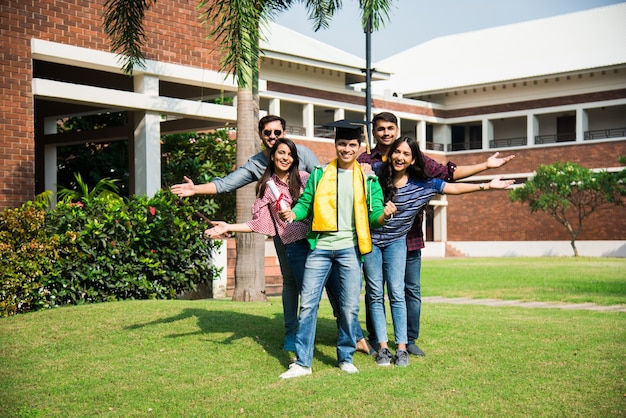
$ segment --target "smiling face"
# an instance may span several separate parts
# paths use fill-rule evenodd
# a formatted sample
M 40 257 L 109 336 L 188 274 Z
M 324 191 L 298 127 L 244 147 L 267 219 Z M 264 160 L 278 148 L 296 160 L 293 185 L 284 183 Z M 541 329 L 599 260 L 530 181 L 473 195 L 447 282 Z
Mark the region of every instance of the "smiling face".
M 392 153 L 390 157 L 390 161 L 395 174 L 403 175 L 410 166 L 415 163 L 415 159 L 412 154 L 410 146 L 405 142 L 401 142 L 398 146 Z
M 360 143 L 359 139 L 339 139 L 335 141 L 336 154 L 338 159 L 337 164 L 339 168 L 346 169 L 351 169 L 358 155 L 360 148 Z
M 277 120 L 266 123 L 263 129 L 259 133 L 261 139 L 263 143 L 267 150 L 271 149 L 275 143 L 278 138 L 285 138 L 286 134 L 280 121 Z
M 281 177 L 287 173 L 291 167 L 294 161 L 290 148 L 287 144 L 282 143 L 278 145 L 278 146 L 275 152 L 271 157 L 271 158 L 274 163 L 274 168 L 275 174 L 279 177 Z

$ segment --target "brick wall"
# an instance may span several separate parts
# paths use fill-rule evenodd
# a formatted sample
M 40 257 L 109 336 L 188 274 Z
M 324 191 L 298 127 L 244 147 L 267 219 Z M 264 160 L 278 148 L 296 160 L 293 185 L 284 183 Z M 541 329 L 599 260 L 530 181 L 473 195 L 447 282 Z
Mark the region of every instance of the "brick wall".
M 32 64 L 30 43 L 32 38 L 110 52 L 108 40 L 103 30 L 102 17 L 104 0 L 3 0 L 0 4 L 0 59 L 0 123 L 2 127 L 0 138 L 0 180 L 0 209 L 18 206 L 34 197 L 35 182 L 34 103 L 32 92 Z M 215 70 L 219 70 L 219 57 L 213 43 L 205 40 L 208 30 L 200 24 L 196 0 L 159 0 L 146 14 L 145 30 L 148 41 L 144 51 L 146 58 L 161 61 Z
M 541 212 L 531 214 L 527 205 L 510 201 L 506 192 L 493 191 L 484 193 L 475 193 L 458 196 L 447 196 L 449 204 L 447 213 L 448 233 L 448 241 L 570 240 L 570 236 L 564 227 L 551 217 Z M 560 161 L 574 162 L 588 168 L 620 167 L 617 161 L 618 155 L 626 155 L 626 141 L 621 141 L 597 143 L 590 142 L 575 146 L 559 146 L 517 150 L 513 152 L 503 151 L 501 155 L 516 154 L 515 159 L 502 168 L 491 170 L 483 174 L 495 175 L 506 173 L 531 173 L 541 164 L 550 164 Z M 583 230 L 578 240 L 615 240 L 626 239 L 626 207 L 607 206 L 590 215 L 583 223 Z M 458 165 L 469 165 L 484 161 L 492 153 L 455 154 L 448 157 Z M 441 162 L 441 156 L 431 156 Z

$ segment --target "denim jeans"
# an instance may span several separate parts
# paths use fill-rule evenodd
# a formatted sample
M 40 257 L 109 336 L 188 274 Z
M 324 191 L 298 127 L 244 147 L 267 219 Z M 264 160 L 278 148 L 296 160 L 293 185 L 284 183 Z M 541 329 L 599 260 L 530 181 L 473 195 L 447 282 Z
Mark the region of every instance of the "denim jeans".
M 386 283 L 394 330 L 395 344 L 407 344 L 407 312 L 405 298 L 405 272 L 407 251 L 405 239 L 398 239 L 388 243 L 374 245 L 371 253 L 365 255 L 364 262 L 364 270 L 366 282 L 366 291 L 369 295 L 371 317 L 378 342 L 388 342 L 387 336 L 386 317 L 384 307 L 384 287 Z
M 408 343 L 413 343 L 419 338 L 421 306 L 421 290 L 420 286 L 421 268 L 421 250 L 407 251 L 405 279 L 405 295 L 407 310 L 407 335 Z
M 337 320 L 337 325 L 339 329 L 339 326 L 339 291 L 339 280 L 337 271 L 336 267 L 331 270 L 331 274 L 326 284 L 326 290 L 327 296 L 332 307 L 334 316 Z M 354 325 L 354 329 L 355 337 L 357 342 L 364 338 L 364 335 L 358 317 Z
M 304 266 L 309 248 L 308 242 L 304 240 L 285 246 L 278 236 L 274 236 L 274 243 L 283 279 L 282 297 L 285 331 L 285 336 L 295 336 L 298 326 L 298 304 L 302 283 L 302 279 L 304 271 Z
M 301 296 L 301 306 L 299 326 L 296 336 L 296 348 L 297 364 L 307 367 L 311 367 L 313 358 L 318 310 L 324 287 L 334 267 L 337 273 L 337 285 L 339 292 L 339 304 L 337 350 L 338 363 L 353 363 L 353 355 L 356 350 L 356 341 L 354 331 L 354 323 L 358 321 L 358 316 L 360 303 L 361 275 L 361 265 L 360 256 L 357 246 L 340 250 L 325 250 L 317 248 L 309 252 L 306 263 Z

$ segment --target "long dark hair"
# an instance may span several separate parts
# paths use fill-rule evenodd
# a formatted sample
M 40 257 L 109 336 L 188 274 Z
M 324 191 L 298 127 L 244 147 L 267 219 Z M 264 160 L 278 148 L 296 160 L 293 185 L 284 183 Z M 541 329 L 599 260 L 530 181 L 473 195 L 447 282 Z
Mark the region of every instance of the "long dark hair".
M 392 156 L 396 149 L 403 143 L 407 143 L 411 150 L 412 158 L 416 161 L 407 168 L 407 175 L 412 178 L 426 180 L 427 178 L 425 171 L 425 164 L 423 156 L 419 148 L 418 142 L 413 138 L 406 136 L 402 136 L 394 141 L 391 145 L 387 153 L 387 158 L 380 169 L 379 181 L 383 190 L 385 201 L 391 201 L 397 192 L 397 188 L 393 184 L 394 177 L 393 179 L 394 172 L 392 164 Z
M 275 165 L 274 158 L 280 144 L 284 144 L 288 146 L 290 150 L 293 162 L 288 171 L 288 178 L 287 182 L 292 200 L 292 205 L 295 205 L 301 193 L 302 183 L 299 172 L 299 159 L 295 143 L 289 139 L 285 138 L 278 138 L 270 151 L 270 160 L 263 174 L 256 184 L 256 194 L 258 199 L 264 195 L 266 187 L 266 183 L 272 176 L 275 172 Z

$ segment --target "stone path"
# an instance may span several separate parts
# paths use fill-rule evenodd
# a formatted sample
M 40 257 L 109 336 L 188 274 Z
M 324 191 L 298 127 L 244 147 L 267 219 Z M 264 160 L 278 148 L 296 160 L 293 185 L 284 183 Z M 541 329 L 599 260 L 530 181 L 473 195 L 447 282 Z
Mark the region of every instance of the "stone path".
M 430 297 L 422 297 L 422 302 L 427 303 L 469 304 L 492 306 L 511 306 L 529 308 L 550 308 L 576 310 L 588 310 L 608 312 L 626 312 L 626 305 L 610 305 L 606 306 L 589 303 L 574 303 L 552 302 L 528 302 L 516 300 L 486 299 L 456 298 L 448 298 L 436 296 Z

